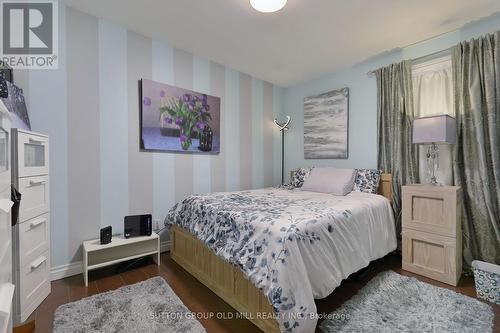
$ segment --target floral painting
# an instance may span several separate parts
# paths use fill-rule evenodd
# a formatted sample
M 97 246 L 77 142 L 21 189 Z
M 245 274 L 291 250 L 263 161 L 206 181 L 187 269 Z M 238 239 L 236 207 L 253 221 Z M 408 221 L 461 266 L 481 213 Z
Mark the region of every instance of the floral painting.
M 141 113 L 141 149 L 153 151 L 166 151 L 216 154 L 220 152 L 220 98 L 192 91 L 149 80 L 142 79 L 140 83 Z

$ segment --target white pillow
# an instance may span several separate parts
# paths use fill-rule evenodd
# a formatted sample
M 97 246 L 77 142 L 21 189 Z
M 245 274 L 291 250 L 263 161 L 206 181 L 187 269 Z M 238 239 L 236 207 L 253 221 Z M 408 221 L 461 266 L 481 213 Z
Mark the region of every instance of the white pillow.
M 310 191 L 324 193 L 329 193 L 335 195 L 344 196 L 353 190 L 356 174 L 355 169 L 341 169 L 330 167 L 326 167 L 322 168 L 313 168 L 309 176 L 305 180 L 301 189 L 305 191 Z

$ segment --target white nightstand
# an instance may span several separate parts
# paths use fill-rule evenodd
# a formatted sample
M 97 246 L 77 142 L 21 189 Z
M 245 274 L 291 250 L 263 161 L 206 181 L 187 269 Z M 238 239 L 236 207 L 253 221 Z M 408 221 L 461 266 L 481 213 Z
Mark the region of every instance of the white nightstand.
M 92 240 L 83 242 L 83 271 L 85 286 L 88 286 L 88 271 L 104 267 L 125 261 L 149 255 L 153 255 L 158 266 L 160 265 L 160 239 L 159 235 L 153 232 L 151 236 L 146 236 L 127 238 L 120 236 L 113 236 L 111 243 L 100 245 L 100 239 Z
M 459 282 L 462 270 L 462 250 L 461 213 L 461 187 L 452 186 L 411 185 L 402 187 L 402 269 L 456 286 Z

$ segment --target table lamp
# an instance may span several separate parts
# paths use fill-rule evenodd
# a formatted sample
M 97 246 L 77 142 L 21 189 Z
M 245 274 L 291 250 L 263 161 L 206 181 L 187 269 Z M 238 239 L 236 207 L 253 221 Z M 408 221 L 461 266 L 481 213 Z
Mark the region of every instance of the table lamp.
M 415 144 L 429 145 L 426 156 L 432 185 L 439 185 L 436 179 L 435 173 L 439 167 L 439 150 L 437 144 L 456 144 L 456 123 L 455 118 L 447 115 L 438 115 L 436 116 L 417 118 L 413 120 L 413 131 L 412 142 Z

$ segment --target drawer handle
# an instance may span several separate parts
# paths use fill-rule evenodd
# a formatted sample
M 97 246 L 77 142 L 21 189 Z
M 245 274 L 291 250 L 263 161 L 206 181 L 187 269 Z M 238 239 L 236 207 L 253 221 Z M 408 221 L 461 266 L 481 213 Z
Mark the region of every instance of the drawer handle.
M 43 147 L 44 143 L 43 141 L 32 139 L 34 138 L 29 138 L 29 140 L 30 144 L 41 145 L 42 145 Z
M 32 271 L 36 269 L 41 265 L 48 259 L 44 256 L 42 256 L 35 261 L 31 263 L 31 269 Z
M 46 181 L 44 180 L 30 180 L 29 182 L 30 186 L 36 186 L 45 184 Z
M 35 220 L 30 223 L 30 227 L 33 228 L 34 228 L 46 222 L 46 219 L 45 218 L 41 218 L 36 220 Z

